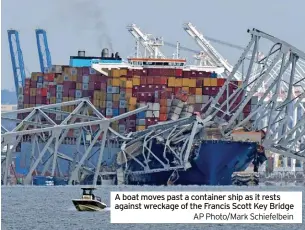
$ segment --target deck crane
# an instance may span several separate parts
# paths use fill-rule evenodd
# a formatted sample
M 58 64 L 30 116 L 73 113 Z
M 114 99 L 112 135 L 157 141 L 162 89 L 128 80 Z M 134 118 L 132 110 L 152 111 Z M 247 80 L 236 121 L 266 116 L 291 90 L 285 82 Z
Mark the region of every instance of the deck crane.
M 212 65 L 220 65 L 224 67 L 227 76 L 232 72 L 233 68 L 216 50 L 204 37 L 191 23 L 187 23 L 183 25 L 184 30 L 192 37 L 203 50 L 208 56 L 210 61 Z M 233 76 L 238 80 L 242 80 L 242 75 L 238 72 Z
M 41 72 L 44 73 L 46 68 L 50 68 L 52 65 L 50 51 L 49 51 L 47 38 L 46 31 L 42 29 L 37 29 L 35 30 L 36 34 L 36 38 L 38 51 L 39 59 L 40 64 Z
M 146 34 L 141 31 L 139 27 L 138 27 L 134 24 L 132 24 L 127 27 L 127 28 L 130 33 L 135 37 L 137 42 L 136 53 L 136 57 L 138 57 L 139 53 L 139 44 L 141 44 L 145 50 L 145 57 L 148 50 L 150 56 L 156 58 L 165 58 L 165 55 L 160 51 L 159 47 L 163 46 L 164 44 L 163 39 L 162 37 L 152 38 L 151 34 Z
M 11 59 L 14 77 L 15 87 L 17 98 L 19 93 L 19 88 L 25 85 L 25 80 L 26 76 L 25 71 L 23 57 L 22 51 L 20 46 L 19 33 L 17 30 L 8 30 L 9 50 L 10 48 Z

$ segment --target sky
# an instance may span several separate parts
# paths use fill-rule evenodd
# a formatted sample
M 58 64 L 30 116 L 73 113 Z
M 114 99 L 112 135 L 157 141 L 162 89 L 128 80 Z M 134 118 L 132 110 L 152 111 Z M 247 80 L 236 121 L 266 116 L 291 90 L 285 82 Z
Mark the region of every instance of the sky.
M 144 32 L 163 37 L 165 41 L 174 43 L 178 40 L 185 47 L 200 50 L 197 44 L 182 28 L 183 23 L 190 22 L 204 35 L 242 46 L 246 46 L 250 39 L 247 29 L 256 28 L 288 42 L 301 50 L 305 52 L 305 0 L 292 0 L 288 1 L 280 0 L 202 0 L 179 1 L 175 0 L 156 0 L 152 1 L 134 0 L 127 1 L 123 0 L 99 1 L 95 0 L 2 0 L 1 15 L 1 29 L 2 61 L 1 77 L 2 89 L 14 90 L 14 83 L 7 36 L 7 30 L 12 28 L 19 31 L 22 52 L 27 73 L 40 71 L 39 62 L 35 37 L 35 28 L 41 28 L 46 30 L 53 64 L 68 64 L 69 56 L 76 55 L 78 50 L 85 50 L 88 55 L 99 56 L 103 47 L 107 47 L 120 53 L 123 58 L 132 55 L 135 49 L 135 40 L 126 28 L 128 24 L 134 23 L 141 28 Z M 234 65 L 242 51 L 215 44 L 215 48 Z M 175 50 L 167 49 L 169 57 Z

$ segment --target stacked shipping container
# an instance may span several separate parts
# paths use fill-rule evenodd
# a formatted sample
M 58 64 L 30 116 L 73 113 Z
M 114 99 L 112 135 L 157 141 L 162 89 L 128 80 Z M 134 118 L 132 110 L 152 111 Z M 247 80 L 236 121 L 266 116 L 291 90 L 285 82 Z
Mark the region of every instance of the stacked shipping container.
M 206 105 L 211 97 L 215 97 L 225 82 L 226 79 L 216 78 L 215 73 L 210 73 L 199 71 L 183 71 L 182 69 L 160 68 L 138 69 L 113 69 L 109 71 L 109 76 L 103 75 L 88 67 L 74 68 L 67 66 L 54 66 L 46 73 L 32 73 L 31 78 L 27 79 L 24 89 L 20 89 L 21 95 L 19 98 L 19 108 L 27 108 L 39 105 L 57 103 L 69 101 L 84 97 L 89 97 L 94 106 L 105 116 L 110 118 L 148 104 L 148 110 L 138 114 L 111 124 L 112 128 L 118 132 L 122 133 L 141 130 L 160 121 L 175 120 L 180 117 L 191 116 L 195 111 L 200 112 L 203 106 Z M 247 116 L 251 111 L 251 104 L 257 104 L 255 98 L 244 108 L 244 116 Z M 230 85 L 228 94 L 231 94 L 237 87 L 241 86 L 241 82 L 235 81 Z M 62 121 L 66 115 L 59 115 L 49 114 L 52 119 L 58 122 Z M 76 108 L 73 106 L 66 106 L 61 109 L 67 112 L 71 112 Z M 224 102 L 227 97 L 227 92 L 225 92 L 218 102 Z M 235 103 L 236 106 L 240 101 L 242 94 Z M 19 119 L 26 118 L 24 116 L 19 115 Z M 71 132 L 68 135 L 76 135 Z

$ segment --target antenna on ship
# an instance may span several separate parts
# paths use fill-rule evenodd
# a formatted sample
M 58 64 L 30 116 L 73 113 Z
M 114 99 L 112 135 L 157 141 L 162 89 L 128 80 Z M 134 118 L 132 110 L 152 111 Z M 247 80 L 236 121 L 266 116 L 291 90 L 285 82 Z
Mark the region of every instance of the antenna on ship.
M 177 59 L 179 59 L 180 53 L 180 45 L 179 41 L 177 41 L 176 52 Z

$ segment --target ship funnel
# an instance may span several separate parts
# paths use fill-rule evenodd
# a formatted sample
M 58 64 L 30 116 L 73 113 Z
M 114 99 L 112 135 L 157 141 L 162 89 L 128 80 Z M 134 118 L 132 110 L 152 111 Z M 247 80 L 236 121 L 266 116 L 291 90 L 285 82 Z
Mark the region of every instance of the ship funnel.
M 81 57 L 85 57 L 85 51 L 78 51 L 78 56 Z
M 103 58 L 104 57 L 109 57 L 109 50 L 106 48 L 104 48 L 101 53 L 101 57 Z

